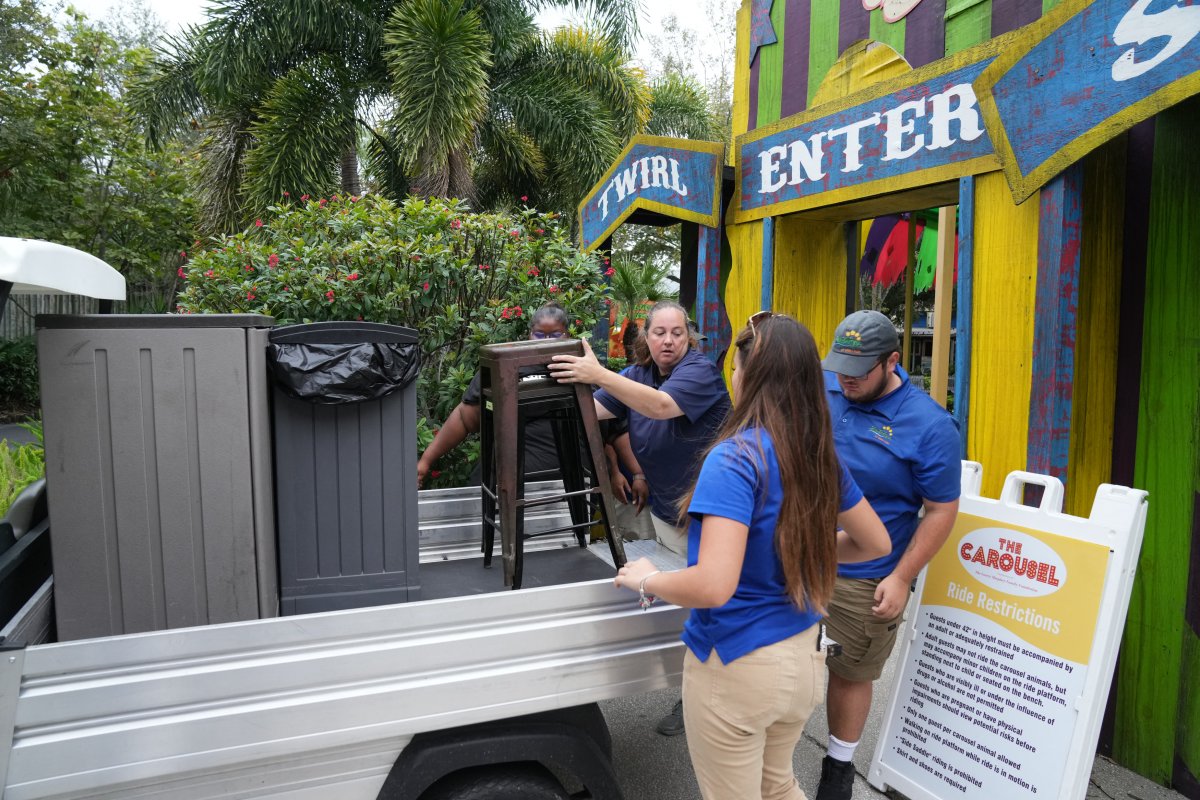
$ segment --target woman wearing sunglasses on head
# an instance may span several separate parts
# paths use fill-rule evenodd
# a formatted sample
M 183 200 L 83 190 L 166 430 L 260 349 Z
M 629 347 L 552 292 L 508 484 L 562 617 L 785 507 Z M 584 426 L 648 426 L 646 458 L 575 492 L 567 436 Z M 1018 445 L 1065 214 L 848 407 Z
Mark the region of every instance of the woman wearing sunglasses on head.
M 428 447 L 420 456 L 417 466 L 418 487 L 423 485 L 425 479 L 440 458 L 460 445 L 468 435 L 480 431 L 481 376 L 477 371 L 461 401 L 452 411 Z M 559 469 L 558 457 L 552 425 L 547 419 L 531 419 L 525 429 L 525 473 L 532 474 Z M 565 310 L 556 303 L 549 303 L 537 309 L 530 318 L 530 339 L 537 340 L 562 338 L 567 332 L 567 318 Z M 475 482 L 479 482 L 479 469 L 477 465 L 471 477 Z
M 824 695 L 825 669 L 818 624 L 833 590 L 837 563 L 872 559 L 890 552 L 888 533 L 836 455 L 818 351 L 809 331 L 790 317 L 760 313 L 739 334 L 734 344 L 733 409 L 705 456 L 698 479 L 681 502 L 688 523 L 689 567 L 675 572 L 659 572 L 649 560 L 640 559 L 620 568 L 616 584 L 642 593 L 644 606 L 657 597 L 693 610 L 684 628 L 683 706 L 690 756 L 705 800 L 803 799 L 792 770 L 793 751 L 809 716 Z
M 690 485 L 698 465 L 698 456 L 709 444 L 729 410 L 728 393 L 718 368 L 693 347 L 685 311 L 677 302 L 663 301 L 652 306 L 645 321 L 645 342 L 650 356 L 646 361 L 633 364 L 617 375 L 600 364 L 585 343 L 585 356 L 557 355 L 549 366 L 551 374 L 561 382 L 584 383 L 599 387 L 594 396 L 599 420 L 616 418 L 627 420 L 631 449 L 640 468 L 635 478 L 649 482 L 651 516 L 659 543 L 681 555 L 687 555 L 687 540 L 677 523 L 677 501 Z
M 617 374 L 600 365 L 585 343 L 585 356 L 556 356 L 549 370 L 561 382 L 581 382 L 600 387 L 594 395 L 599 419 L 616 418 L 628 421 L 629 442 L 637 463 L 632 490 L 640 499 L 648 489 L 652 525 L 659 544 L 685 558 L 688 554 L 688 538 L 678 522 L 678 501 L 694 480 L 701 458 L 731 408 L 725 383 L 718 368 L 696 349 L 683 307 L 669 300 L 655 304 L 648 313 L 643 332 L 648 356 Z M 658 733 L 670 736 L 684 733 L 682 704 L 678 702 L 657 724 Z

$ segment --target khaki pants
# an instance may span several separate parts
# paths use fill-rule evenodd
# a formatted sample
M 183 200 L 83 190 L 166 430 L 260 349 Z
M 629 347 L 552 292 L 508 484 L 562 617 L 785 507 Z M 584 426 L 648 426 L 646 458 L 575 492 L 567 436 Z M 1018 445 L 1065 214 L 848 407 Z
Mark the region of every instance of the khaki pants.
M 651 514 L 655 537 L 660 545 L 686 558 L 688 554 L 688 539 L 686 529 L 679 529 L 674 522 L 669 522 Z
M 781 642 L 756 650 L 725 665 L 714 650 L 705 663 L 698 660 L 689 650 L 685 655 L 683 674 L 683 709 L 690 756 L 704 800 L 805 800 L 806 796 L 797 784 L 792 767 L 794 750 L 809 717 L 825 694 L 825 653 L 817 650 L 819 626 L 815 624 L 807 630 Z
M 618 499 L 615 503 L 615 518 L 612 522 L 613 526 L 624 541 L 651 540 L 656 538 L 651 513 L 648 508 L 643 508 L 641 513 L 637 513 L 636 505 L 632 503 L 621 503 Z

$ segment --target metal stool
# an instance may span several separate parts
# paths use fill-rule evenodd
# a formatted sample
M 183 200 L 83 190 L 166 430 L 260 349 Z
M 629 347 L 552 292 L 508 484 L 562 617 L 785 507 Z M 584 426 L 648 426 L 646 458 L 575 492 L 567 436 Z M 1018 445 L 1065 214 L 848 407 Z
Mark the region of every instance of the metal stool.
M 481 351 L 481 480 L 484 566 L 491 565 L 497 526 L 500 532 L 505 585 L 518 590 L 522 581 L 525 509 L 566 500 L 573 524 L 537 533 L 543 535 L 573 530 L 581 548 L 586 546 L 591 520 L 589 499 L 599 497 L 601 519 L 615 564 L 625 564 L 624 548 L 610 526 L 615 510 L 604 452 L 590 388 L 580 384 L 559 384 L 543 369 L 556 354 L 584 355 L 580 340 L 562 340 L 526 341 L 484 346 Z M 524 497 L 524 427 L 527 416 L 551 416 L 565 492 L 528 501 Z M 590 465 L 591 487 L 586 484 L 579 443 L 585 438 Z

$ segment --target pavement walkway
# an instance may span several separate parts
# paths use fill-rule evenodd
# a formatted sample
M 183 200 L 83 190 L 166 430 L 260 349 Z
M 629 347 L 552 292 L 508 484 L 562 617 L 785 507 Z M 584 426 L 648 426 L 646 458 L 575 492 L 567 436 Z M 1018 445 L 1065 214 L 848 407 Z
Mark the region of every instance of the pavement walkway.
M 700 795 L 688 757 L 686 735 L 662 737 L 654 729 L 659 718 L 669 710 L 678 696 L 678 690 L 670 689 L 601 703 L 612 734 L 614 753 L 613 761 L 618 771 L 626 800 L 700 800 Z M 1085 800 L 1185 800 L 1183 795 L 1154 783 L 1106 758 L 1096 757 Z M 827 742 L 827 729 L 823 704 L 814 713 L 796 750 L 794 768 L 801 787 L 811 799 L 814 795 Z M 875 789 L 865 780 L 879 735 L 887 698 L 878 691 L 868 725 L 854 759 L 858 774 L 854 790 L 854 800 L 881 798 L 904 798 L 897 792 L 885 793 Z M 894 654 L 880 684 L 890 686 L 897 659 Z
M 10 445 L 18 445 L 36 441 L 36 438 L 29 431 L 17 424 L 2 424 L 0 427 L 0 440 L 7 440 Z

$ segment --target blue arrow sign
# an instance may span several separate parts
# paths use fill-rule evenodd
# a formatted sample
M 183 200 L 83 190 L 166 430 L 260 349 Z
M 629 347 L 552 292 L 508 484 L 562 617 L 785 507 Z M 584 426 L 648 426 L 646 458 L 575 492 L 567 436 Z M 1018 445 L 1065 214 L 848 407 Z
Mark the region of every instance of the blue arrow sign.
M 1021 203 L 1048 180 L 1101 144 L 1148 117 L 1200 91 L 1200 5 L 1191 0 L 1068 0 L 1042 19 L 1023 30 L 1018 40 L 977 78 L 974 85 L 986 126 L 1016 201 Z
M 601 244 L 638 207 L 671 217 L 714 227 L 719 225 L 719 200 L 725 146 L 720 143 L 647 136 L 637 136 L 578 206 L 581 244 L 586 252 Z

